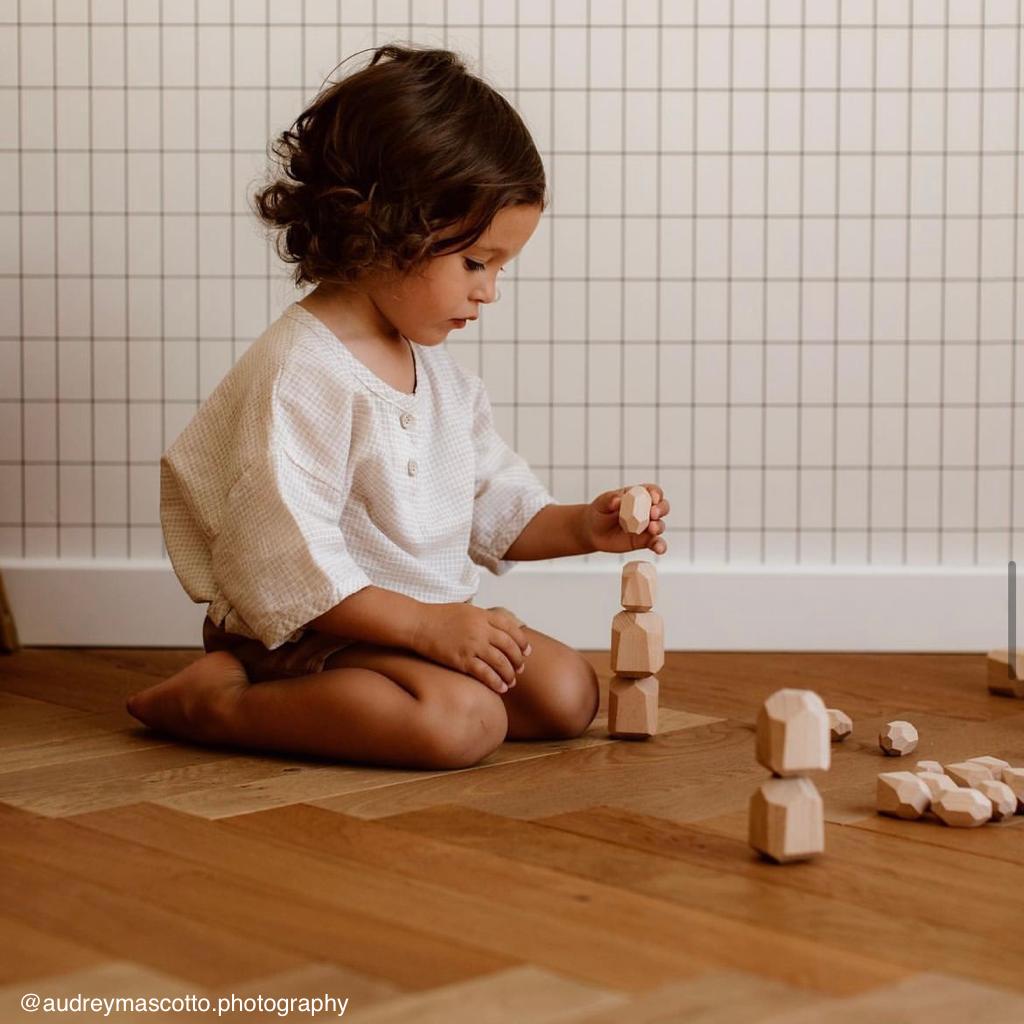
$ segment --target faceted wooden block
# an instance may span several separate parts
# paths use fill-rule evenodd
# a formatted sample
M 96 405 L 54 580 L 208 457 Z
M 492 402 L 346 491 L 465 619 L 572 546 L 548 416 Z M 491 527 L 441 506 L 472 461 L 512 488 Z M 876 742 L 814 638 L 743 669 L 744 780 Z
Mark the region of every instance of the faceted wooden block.
M 620 502 L 619 521 L 621 526 L 626 532 L 638 534 L 646 530 L 649 524 L 652 503 L 650 493 L 646 487 L 638 485 L 628 489 L 622 496 Z
M 876 806 L 879 813 L 906 819 L 915 819 L 921 817 L 931 803 L 931 794 L 927 785 L 916 775 L 908 771 L 879 773 L 876 790 Z
M 1024 768 L 1011 767 L 1003 770 L 1002 777 L 1002 781 L 1009 786 L 1016 796 L 1018 801 L 1017 814 L 1024 813 Z
M 945 764 L 945 773 L 950 776 L 959 787 L 972 787 L 984 779 L 995 779 L 990 769 L 985 765 L 970 761 Z
M 630 677 L 641 677 L 656 674 L 664 665 L 664 621 L 658 613 L 651 611 L 643 612 L 621 611 L 613 618 L 611 641 L 611 668 L 615 674 Z
M 1015 793 L 1008 784 L 997 780 L 983 780 L 977 783 L 976 787 L 978 791 L 988 797 L 992 804 L 992 821 L 1001 821 L 1014 815 L 1017 810 L 1018 801 Z
M 768 779 L 752 796 L 749 806 L 749 844 L 762 855 L 780 863 L 809 858 L 824 851 L 824 827 L 822 798 L 812 781 L 802 777 Z
M 998 649 L 989 652 L 987 658 L 988 682 L 988 691 L 993 694 L 1020 698 L 1024 698 L 1024 652 L 1015 650 L 1015 664 L 1011 667 L 1008 649 Z
M 882 750 L 889 756 L 904 756 L 912 752 L 917 746 L 919 737 L 916 728 L 910 723 L 899 719 L 886 724 L 879 736 L 879 744 Z
M 943 766 L 938 762 L 934 760 L 921 760 L 916 762 L 915 769 L 918 772 L 932 772 L 940 774 L 944 774 Z
M 621 604 L 627 611 L 649 611 L 655 603 L 657 577 L 655 564 L 644 560 L 636 560 L 628 563 L 623 568 L 621 580 Z
M 652 675 L 636 679 L 616 676 L 611 680 L 609 691 L 608 729 L 610 735 L 622 738 L 647 738 L 657 733 L 659 694 L 658 678 Z
M 1001 780 L 1003 770 L 1010 767 L 1009 762 L 989 755 L 967 758 L 968 762 L 981 764 L 989 768 L 994 779 Z
M 974 788 L 958 787 L 941 793 L 932 802 L 931 809 L 945 824 L 955 827 L 976 827 L 988 823 L 992 814 L 992 804 L 989 798 Z
M 956 783 L 947 775 L 941 772 L 924 771 L 916 773 L 917 777 L 925 784 L 929 791 L 932 801 L 944 790 L 957 788 Z
M 832 742 L 843 742 L 852 732 L 852 720 L 846 713 L 838 709 L 830 708 L 826 709 L 828 717 L 830 729 L 830 737 Z
M 827 711 L 820 697 L 810 690 L 788 688 L 777 691 L 767 699 L 758 714 L 756 730 L 756 757 L 758 762 L 780 777 L 790 777 L 814 770 L 828 770 L 830 766 L 830 732 Z

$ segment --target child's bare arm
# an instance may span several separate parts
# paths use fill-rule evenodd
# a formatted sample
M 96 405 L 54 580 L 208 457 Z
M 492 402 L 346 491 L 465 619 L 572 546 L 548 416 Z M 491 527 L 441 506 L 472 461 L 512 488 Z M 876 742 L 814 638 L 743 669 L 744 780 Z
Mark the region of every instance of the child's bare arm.
M 330 634 L 386 646 L 411 647 L 422 617 L 424 603 L 397 592 L 371 585 L 353 593 L 305 626 Z
M 590 553 L 596 550 L 587 540 L 584 533 L 584 514 L 587 504 L 549 504 L 541 509 L 528 523 L 503 556 L 506 560 L 536 560 Z

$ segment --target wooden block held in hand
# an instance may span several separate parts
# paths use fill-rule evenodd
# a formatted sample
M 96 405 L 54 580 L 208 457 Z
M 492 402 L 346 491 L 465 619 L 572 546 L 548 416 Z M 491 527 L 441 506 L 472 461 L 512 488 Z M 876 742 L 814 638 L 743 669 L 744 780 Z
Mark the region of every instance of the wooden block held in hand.
M 959 787 L 972 787 L 984 779 L 995 779 L 991 769 L 985 765 L 970 761 L 945 764 L 945 773 L 950 776 Z
M 1008 649 L 998 649 L 989 652 L 987 658 L 988 689 L 991 694 L 1020 698 L 1024 698 L 1024 652 L 1015 650 L 1015 664 L 1011 667 Z
M 655 564 L 645 560 L 635 560 L 626 564 L 623 568 L 621 579 L 621 603 L 624 609 L 632 611 L 649 611 L 655 603 L 657 578 Z
M 974 788 L 958 787 L 941 793 L 932 802 L 932 811 L 946 824 L 953 827 L 978 827 L 988 822 L 992 815 L 992 804 L 989 798 Z
M 977 783 L 976 787 L 978 791 L 988 797 L 992 804 L 992 821 L 1001 821 L 1016 814 L 1018 802 L 1016 794 L 1007 783 L 993 779 L 987 780 L 983 779 Z
M 843 742 L 852 732 L 852 721 L 849 715 L 839 709 L 829 708 L 826 711 L 828 716 L 830 729 L 831 742 Z
M 775 692 L 765 702 L 758 714 L 756 730 L 756 757 L 758 762 L 780 777 L 789 777 L 815 770 L 828 770 L 830 766 L 830 731 L 827 711 L 820 697 L 811 690 L 786 688 Z
M 901 720 L 895 720 L 886 724 L 879 736 L 879 745 L 885 754 L 892 756 L 904 756 L 912 752 L 917 747 L 919 739 L 917 730 L 911 723 Z
M 622 528 L 628 533 L 639 534 L 645 531 L 649 525 L 652 502 L 649 490 L 645 486 L 637 485 L 628 489 L 621 497 L 619 513 L 619 521 Z
M 769 779 L 751 797 L 749 808 L 749 845 L 762 855 L 780 863 L 810 858 L 824 851 L 824 824 L 822 799 L 817 789 L 809 779 L 801 777 Z
M 910 820 L 920 818 L 929 807 L 931 800 L 931 793 L 928 787 L 920 777 L 908 771 L 879 773 L 876 788 L 876 806 L 879 813 Z
M 611 641 L 611 668 L 615 674 L 630 677 L 641 677 L 656 674 L 664 665 L 664 622 L 661 616 L 653 611 L 641 612 L 621 611 L 613 618 Z
M 657 676 L 650 675 L 641 678 L 613 677 L 609 687 L 608 731 L 610 735 L 622 738 L 647 738 L 657 733 L 659 698 L 659 686 Z

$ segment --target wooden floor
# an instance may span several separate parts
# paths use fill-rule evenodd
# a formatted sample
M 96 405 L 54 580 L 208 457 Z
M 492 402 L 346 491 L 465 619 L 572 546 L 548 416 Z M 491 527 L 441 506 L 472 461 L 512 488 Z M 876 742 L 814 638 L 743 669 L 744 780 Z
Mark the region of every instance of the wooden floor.
M 873 812 L 876 775 L 924 757 L 949 762 L 988 753 L 1024 766 L 1024 702 L 987 695 L 984 655 L 671 654 L 661 675 L 660 735 L 646 742 L 610 740 L 606 727 L 608 653 L 588 654 L 602 679 L 602 712 L 584 737 L 569 742 L 508 743 L 473 769 L 444 772 L 393 771 L 184 744 L 144 729 L 122 709 L 125 695 L 172 673 L 199 655 L 197 650 L 29 648 L 0 660 L 0 1020 L 28 1020 L 16 1007 L 22 994 L 149 997 L 347 998 L 345 1017 L 368 1022 L 775 1022 L 1024 1022 L 1024 817 L 970 831 L 883 818 Z M 834 749 L 832 770 L 815 778 L 825 800 L 827 854 L 815 862 L 782 866 L 759 861 L 746 844 L 746 802 L 767 774 L 754 760 L 753 723 L 765 697 L 784 686 L 812 689 L 854 718 L 853 737 Z M 904 762 L 882 756 L 875 739 L 882 723 L 906 717 L 920 729 L 920 748 Z M 109 1020 L 171 1020 L 172 1015 L 120 1012 Z M 220 1020 L 289 1019 L 240 1012 Z M 313 1019 L 338 1019 L 338 1006 Z

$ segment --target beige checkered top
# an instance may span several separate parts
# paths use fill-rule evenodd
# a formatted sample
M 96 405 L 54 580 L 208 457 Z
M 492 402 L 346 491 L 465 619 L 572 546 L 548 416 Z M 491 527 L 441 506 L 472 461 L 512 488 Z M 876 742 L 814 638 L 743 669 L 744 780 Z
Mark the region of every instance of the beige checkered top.
M 161 458 L 160 517 L 167 550 L 178 579 L 194 602 L 210 602 L 209 617 L 228 630 L 259 639 L 269 650 L 302 636 L 306 623 L 369 584 L 431 603 L 463 601 L 477 593 L 480 564 L 499 576 L 515 564 L 501 557 L 536 513 L 555 499 L 496 431 L 482 379 L 466 371 L 443 346 L 411 345 L 417 370 L 414 394 L 402 393 L 376 376 L 312 313 L 293 302 L 238 359 Z

